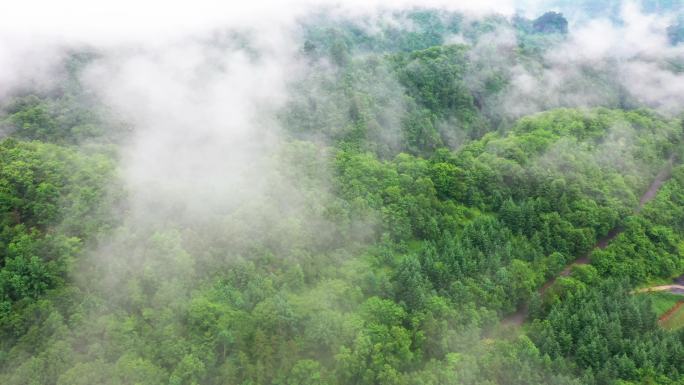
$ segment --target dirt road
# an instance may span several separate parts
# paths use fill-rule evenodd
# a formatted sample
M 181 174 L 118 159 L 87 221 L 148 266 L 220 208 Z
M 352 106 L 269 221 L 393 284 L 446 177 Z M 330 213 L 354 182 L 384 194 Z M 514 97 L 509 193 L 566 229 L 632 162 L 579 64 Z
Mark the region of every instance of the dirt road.
M 674 161 L 674 156 L 670 156 L 667 166 L 658 174 L 653 182 L 650 186 L 648 190 L 643 194 L 640 200 L 639 206 L 636 210 L 637 214 L 642 209 L 644 205 L 653 199 L 657 194 L 660 188 L 670 176 L 670 175 Z
M 673 154 L 668 160 L 666 167 L 656 175 L 655 179 L 641 197 L 638 206 L 633 212 L 639 213 L 645 204 L 654 199 L 662 185 L 669 179 L 672 167 L 675 159 Z M 587 264 L 591 263 L 590 257 L 591 251 L 586 255 L 581 257 L 566 266 L 557 276 L 550 279 L 537 291 L 543 295 L 555 282 L 558 277 L 568 276 L 571 272 L 573 266 Z M 509 315 L 502 320 L 502 324 L 521 326 L 525 321 L 528 314 L 528 306 L 525 304 L 514 313 Z M 612 229 L 608 234 L 597 241 L 592 250 L 605 248 L 624 230 L 619 226 Z M 664 286 L 674 287 L 674 290 L 681 290 L 684 295 L 684 282 L 681 285 L 666 285 Z M 679 278 L 684 280 L 684 276 Z
M 635 292 L 639 293 L 650 292 L 669 291 L 671 293 L 684 295 L 684 285 L 674 284 L 672 285 L 663 285 L 645 288 L 640 289 Z
M 679 300 L 674 306 L 659 317 L 658 322 L 662 325 L 670 319 L 684 304 L 684 300 Z

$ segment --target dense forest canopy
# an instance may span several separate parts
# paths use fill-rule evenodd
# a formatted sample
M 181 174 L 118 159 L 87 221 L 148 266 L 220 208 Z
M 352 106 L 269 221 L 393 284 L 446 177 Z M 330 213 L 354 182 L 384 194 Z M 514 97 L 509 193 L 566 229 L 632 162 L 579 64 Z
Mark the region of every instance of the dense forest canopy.
M 234 17 L 207 17 L 209 28 L 187 29 L 194 11 L 180 30 L 137 28 L 131 18 L 132 38 L 78 30 L 79 22 L 44 41 L 37 32 L 22 40 L 21 27 L 0 29 L 0 65 L 0 201 L 0 384 L 242 385 L 444 385 L 671 385 L 684 383 L 684 104 L 684 4 L 680 1 L 679 0 L 495 2 L 491 8 L 458 4 L 425 6 L 378 3 L 376 7 L 299 2 L 264 13 L 225 8 Z

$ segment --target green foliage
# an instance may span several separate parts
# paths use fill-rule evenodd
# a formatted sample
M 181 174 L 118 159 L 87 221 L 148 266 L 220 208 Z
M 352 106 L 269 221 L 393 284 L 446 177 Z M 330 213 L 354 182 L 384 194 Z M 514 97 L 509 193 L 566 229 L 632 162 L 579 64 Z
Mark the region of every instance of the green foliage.
M 661 322 L 661 324 L 664 328 L 675 331 L 684 328 L 684 311 L 682 306 L 680 306 L 666 319 Z
M 568 30 L 568 23 L 561 13 L 553 12 L 548 12 L 533 21 L 533 31 L 540 33 L 552 33 L 567 34 Z
M 552 357 L 566 356 L 573 357 L 579 369 L 590 373 L 593 379 L 590 383 L 605 384 L 618 378 L 633 381 L 666 375 L 673 379 L 681 378 L 681 361 L 678 357 L 684 354 L 684 346 L 678 337 L 659 328 L 649 302 L 640 296 L 632 296 L 621 286 L 609 280 L 594 289 L 569 293 L 565 300 L 555 303 L 544 321 L 537 320 L 532 326 L 530 334 L 542 351 Z
M 61 98 L 57 99 L 32 94 L 15 98 L 11 100 L 4 106 L 5 114 L 0 121 L 0 132 L 9 133 L 18 138 L 63 144 L 69 144 L 89 142 L 110 142 L 116 140 L 121 134 L 122 128 L 116 124 L 106 123 L 104 111 L 99 111 L 90 102 L 80 102 L 85 96 L 68 93 Z
M 672 308 L 678 301 L 682 299 L 681 295 L 674 294 L 667 292 L 655 292 L 651 293 L 643 294 L 643 295 L 648 297 L 651 301 L 653 310 L 656 314 L 660 316 L 668 310 Z
M 71 263 L 81 250 L 84 238 L 96 236 L 99 230 L 111 222 L 107 205 L 109 184 L 113 179 L 113 161 L 107 157 L 97 154 L 82 154 L 72 150 L 37 142 L 18 142 L 12 139 L 5 139 L 0 144 L 0 325 L 6 328 L 11 311 L 17 311 L 38 298 L 48 290 L 60 287 Z
M 495 112 L 510 82 L 510 65 L 543 65 L 542 53 L 567 32 L 567 21 L 558 13 L 548 13 L 534 21 L 493 16 L 472 21 L 454 13 L 418 9 L 401 14 L 414 28 L 383 24 L 376 33 L 343 18 L 306 25 L 301 53 L 312 69 L 291 85 L 291 98 L 279 115 L 286 138 L 273 158 L 274 169 L 262 176 L 269 192 L 230 212 L 176 221 L 174 209 L 162 220 L 147 217 L 144 208 L 125 206 L 116 172 L 121 126 L 110 122 L 104 110 L 86 97 L 77 76 L 92 55 L 74 56 L 67 62 L 68 76 L 55 94 L 17 97 L 5 105 L 0 128 L 10 137 L 0 142 L 0 384 L 275 384 L 279 385 L 392 384 L 542 385 L 674 384 L 682 381 L 682 334 L 659 328 L 651 302 L 630 292 L 639 283 L 684 272 L 684 168 L 676 165 L 653 201 L 638 211 L 640 198 L 657 174 L 681 153 L 682 122 L 645 109 L 554 109 L 511 121 Z M 514 27 L 520 41 L 505 61 L 492 63 L 500 48 L 479 45 L 500 28 Z M 529 307 L 531 323 L 517 330 L 500 324 L 500 317 Z M 569 262 L 587 255 L 591 262 L 558 276 Z M 593 249 L 599 239 L 622 231 L 607 247 Z M 291 193 L 303 201 L 291 208 L 281 197 Z M 447 35 L 456 35 L 467 44 L 443 44 Z
M 333 45 L 341 41 L 350 49 L 360 52 L 393 52 L 402 51 L 409 52 L 443 44 L 445 35 L 460 32 L 463 16 L 457 13 L 449 12 L 433 9 L 419 9 L 404 11 L 398 11 L 386 15 L 387 17 L 403 19 L 411 28 L 393 23 L 380 23 L 378 31 L 369 30 L 364 23 L 372 22 L 366 18 L 330 18 L 322 15 L 316 20 L 305 25 L 304 52 L 311 57 L 326 56 L 331 51 L 325 52 Z

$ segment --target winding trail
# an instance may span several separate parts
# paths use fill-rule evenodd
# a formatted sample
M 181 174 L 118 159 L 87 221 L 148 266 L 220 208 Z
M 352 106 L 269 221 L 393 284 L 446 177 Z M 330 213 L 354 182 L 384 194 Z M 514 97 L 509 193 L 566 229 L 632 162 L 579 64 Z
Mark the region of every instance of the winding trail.
M 684 307 L 684 300 L 680 300 L 671 308 L 662 315 L 659 317 L 658 322 L 662 325 L 668 321 L 683 305 Z
M 593 250 L 602 249 L 608 246 L 624 229 L 617 225 L 603 237 L 598 240 L 590 252 L 567 265 L 556 277 L 552 277 L 539 288 L 538 292 L 543 295 L 556 281 L 558 277 L 570 276 L 573 266 L 582 265 L 591 263 L 590 257 Z M 634 211 L 635 214 L 639 213 L 643 207 L 655 197 L 662 186 L 670 177 L 675 158 L 673 154 L 669 159 L 665 167 L 658 173 L 648 189 L 644 192 L 640 198 L 639 204 Z M 509 315 L 502 319 L 502 325 L 521 326 L 528 317 L 529 308 L 526 302 L 516 312 Z M 675 285 L 664 285 L 668 287 L 675 287 L 675 290 L 681 290 L 684 295 L 684 282 L 679 282 Z M 684 275 L 678 279 L 684 280 Z
M 673 294 L 680 295 L 684 296 L 684 273 L 682 275 L 674 279 L 674 284 L 666 285 L 662 285 L 644 288 L 636 290 L 634 293 L 663 292 L 668 292 Z M 662 325 L 668 321 L 684 304 L 684 298 L 678 301 L 669 309 L 658 318 L 658 322 Z

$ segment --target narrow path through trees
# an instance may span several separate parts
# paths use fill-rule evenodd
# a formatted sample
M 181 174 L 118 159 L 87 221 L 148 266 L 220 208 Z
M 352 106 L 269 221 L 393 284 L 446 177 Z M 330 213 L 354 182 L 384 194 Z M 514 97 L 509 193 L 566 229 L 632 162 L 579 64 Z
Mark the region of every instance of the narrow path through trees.
M 603 237 L 598 240 L 590 252 L 567 265 L 557 276 L 550 279 L 541 286 L 538 291 L 542 295 L 554 284 L 558 277 L 562 277 L 567 276 L 571 273 L 573 266 L 587 264 L 591 263 L 590 257 L 593 250 L 606 248 L 623 230 L 619 225 L 610 231 Z M 670 177 L 675 158 L 673 154 L 669 159 L 665 167 L 658 173 L 648 189 L 644 192 L 640 198 L 639 205 L 635 208 L 634 213 L 639 213 L 643 207 L 655 197 L 662 186 Z M 527 318 L 529 309 L 528 304 L 524 304 L 514 313 L 509 315 L 502 320 L 503 325 L 521 326 Z M 677 291 L 680 287 L 684 294 L 684 286 L 678 285 L 665 285 L 668 286 L 676 286 Z
M 644 288 L 640 289 L 635 292 L 639 293 L 650 292 L 667 291 L 674 294 L 680 294 L 684 295 L 684 285 L 674 284 L 669 285 L 663 285 Z
M 659 317 L 658 321 L 661 325 L 661 326 L 668 321 L 671 317 L 675 315 L 678 310 L 684 305 L 684 300 L 680 300 L 671 308 Z

